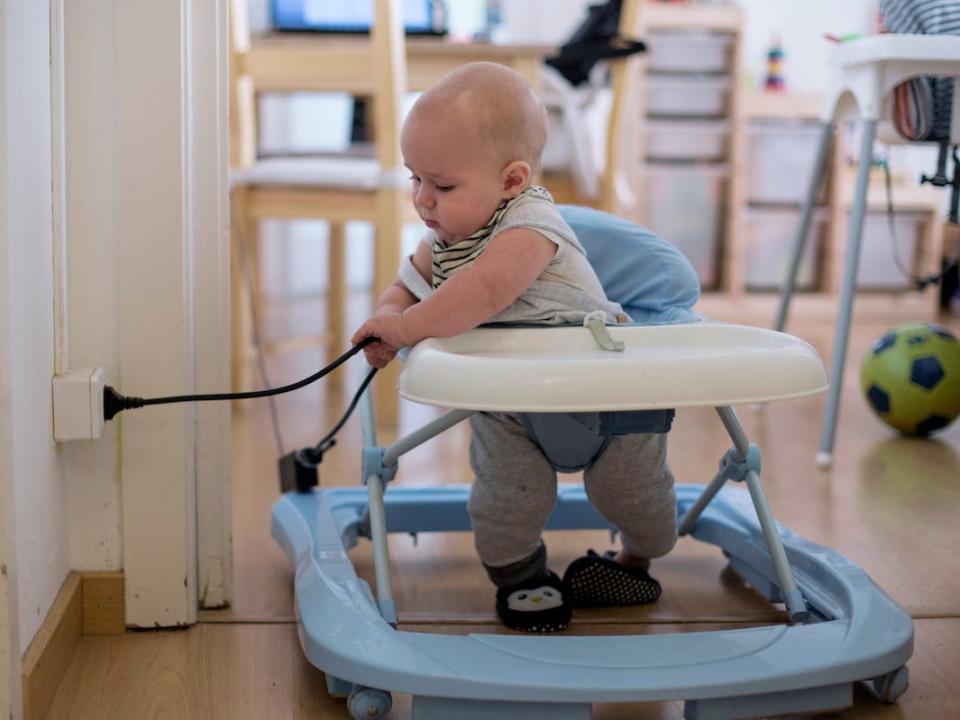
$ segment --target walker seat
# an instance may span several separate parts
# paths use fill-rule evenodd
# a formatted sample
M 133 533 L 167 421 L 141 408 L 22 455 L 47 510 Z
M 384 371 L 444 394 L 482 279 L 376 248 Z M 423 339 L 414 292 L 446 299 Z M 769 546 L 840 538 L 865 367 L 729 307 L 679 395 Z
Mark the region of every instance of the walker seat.
M 610 336 L 624 343 L 623 353 L 600 349 L 587 328 L 478 329 L 455 338 L 427 340 L 411 350 L 400 379 L 401 395 L 452 411 L 387 448 L 376 446 L 369 397 L 364 402 L 363 488 L 316 488 L 308 494 L 287 493 L 274 504 L 272 533 L 296 566 L 295 592 L 299 637 L 308 660 L 326 673 L 330 692 L 349 694 L 348 706 L 353 718 L 383 717 L 390 708 L 390 690 L 413 694 L 412 714 L 418 720 L 501 718 L 588 719 L 594 702 L 685 700 L 685 718 L 741 718 L 842 708 L 851 704 L 853 682 L 870 679 L 883 699 L 894 700 L 906 689 L 913 634 L 911 617 L 849 560 L 776 524 L 759 482 L 759 449 L 748 441 L 731 405 L 800 397 L 825 390 L 827 378 L 817 353 L 803 341 L 775 331 L 711 322 L 679 325 L 610 327 Z M 772 602 L 784 602 L 790 622 L 764 627 L 712 632 L 611 637 L 498 635 L 449 636 L 396 630 L 385 532 L 469 531 L 468 486 L 383 489 L 394 474 L 399 456 L 479 410 L 561 412 L 644 410 L 693 406 L 714 406 L 734 443 L 708 486 L 677 485 L 680 532 L 720 547 L 736 572 Z M 582 486 L 562 485 L 548 529 L 610 528 L 587 501 Z M 363 536 L 374 541 L 377 595 L 357 575 L 346 553 Z M 729 480 L 745 482 L 749 492 L 722 487 Z

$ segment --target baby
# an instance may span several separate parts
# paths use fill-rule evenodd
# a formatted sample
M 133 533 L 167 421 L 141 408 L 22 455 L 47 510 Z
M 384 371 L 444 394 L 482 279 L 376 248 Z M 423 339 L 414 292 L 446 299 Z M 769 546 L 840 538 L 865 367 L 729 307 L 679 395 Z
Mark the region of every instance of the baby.
M 452 71 L 418 99 L 402 127 L 401 150 L 411 177 L 414 207 L 431 232 L 402 264 L 397 278 L 378 301 L 374 314 L 351 338 L 355 344 L 372 335 L 380 340 L 364 349 L 369 364 L 382 368 L 402 349 L 429 337 L 451 337 L 486 323 L 581 324 L 586 314 L 600 309 L 617 322 L 630 322 L 619 305 L 609 302 L 572 229 L 562 218 L 546 189 L 531 185 L 546 141 L 547 113 L 538 96 L 517 72 L 493 63 L 471 63 Z M 677 540 L 674 480 L 665 460 L 667 439 L 663 433 L 598 437 L 571 419 L 563 430 L 585 449 L 585 462 L 568 462 L 544 440 L 555 419 L 569 416 L 484 412 L 471 415 L 470 463 L 475 475 L 468 507 L 478 553 L 497 590 L 495 607 L 502 622 L 513 629 L 547 633 L 567 628 L 573 606 L 625 605 L 657 600 L 660 584 L 648 575 L 649 559 L 669 553 Z M 568 566 L 563 581 L 549 569 L 541 534 L 556 501 L 557 472 L 582 470 L 590 503 L 621 532 L 622 550 L 601 556 L 591 551 Z

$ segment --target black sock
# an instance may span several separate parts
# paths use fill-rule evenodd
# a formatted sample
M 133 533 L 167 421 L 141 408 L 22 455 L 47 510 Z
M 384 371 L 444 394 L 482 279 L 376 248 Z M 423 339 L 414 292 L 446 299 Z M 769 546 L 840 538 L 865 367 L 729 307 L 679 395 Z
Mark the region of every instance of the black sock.
M 496 611 L 502 622 L 510 628 L 527 632 L 551 633 L 566 629 L 570 622 L 571 610 L 564 597 L 562 582 L 556 574 L 548 570 L 545 574 L 525 580 L 514 585 L 499 588 L 496 595 Z

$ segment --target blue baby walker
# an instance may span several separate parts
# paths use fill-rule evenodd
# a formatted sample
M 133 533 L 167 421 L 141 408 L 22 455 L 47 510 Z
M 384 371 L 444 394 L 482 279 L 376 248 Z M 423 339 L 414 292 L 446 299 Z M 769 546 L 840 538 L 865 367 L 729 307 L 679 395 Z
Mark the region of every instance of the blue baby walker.
M 893 702 L 906 690 L 913 639 L 912 619 L 857 566 L 834 551 L 801 538 L 774 520 L 760 482 L 760 451 L 746 436 L 732 406 L 799 397 L 824 391 L 828 381 L 816 350 L 795 337 L 769 330 L 700 320 L 690 310 L 700 293 L 696 277 L 686 260 L 668 243 L 623 220 L 586 208 L 560 207 L 565 218 L 578 235 L 608 295 L 636 319 L 637 325 L 605 327 L 601 318 L 588 319 L 584 327 L 481 328 L 456 337 L 422 341 L 406 357 L 398 391 L 404 398 L 449 409 L 448 413 L 387 447 L 377 446 L 370 395 L 364 394 L 362 476 L 366 487 L 322 489 L 284 494 L 272 508 L 272 534 L 295 566 L 295 600 L 300 642 L 309 661 L 325 673 L 330 694 L 348 696 L 347 707 L 354 720 L 386 717 L 391 707 L 391 692 L 411 693 L 414 720 L 517 718 L 537 720 L 587 720 L 593 703 L 684 700 L 687 719 L 745 718 L 843 708 L 852 704 L 854 682 L 869 680 L 882 700 Z M 395 474 L 399 457 L 478 411 L 577 413 L 604 434 L 649 428 L 650 418 L 678 407 L 713 406 L 733 443 L 709 485 L 677 485 L 679 532 L 718 546 L 738 574 L 771 602 L 785 604 L 788 623 L 728 631 L 604 637 L 471 634 L 453 636 L 399 631 L 389 572 L 386 533 L 469 531 L 468 486 L 384 489 Z M 582 485 L 561 485 L 548 529 L 610 529 L 588 502 Z M 355 571 L 346 553 L 362 536 L 372 540 L 375 560 L 376 597 Z M 730 480 L 746 483 L 746 491 L 723 486 Z

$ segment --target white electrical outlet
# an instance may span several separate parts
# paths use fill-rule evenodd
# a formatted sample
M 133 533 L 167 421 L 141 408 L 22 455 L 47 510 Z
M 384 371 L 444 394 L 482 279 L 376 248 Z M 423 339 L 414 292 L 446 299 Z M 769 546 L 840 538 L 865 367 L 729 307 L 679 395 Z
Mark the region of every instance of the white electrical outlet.
M 99 367 L 71 371 L 53 378 L 53 420 L 55 441 L 94 439 L 100 438 L 104 424 L 103 395 L 105 384 L 105 370 Z

